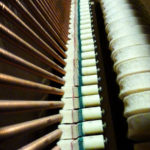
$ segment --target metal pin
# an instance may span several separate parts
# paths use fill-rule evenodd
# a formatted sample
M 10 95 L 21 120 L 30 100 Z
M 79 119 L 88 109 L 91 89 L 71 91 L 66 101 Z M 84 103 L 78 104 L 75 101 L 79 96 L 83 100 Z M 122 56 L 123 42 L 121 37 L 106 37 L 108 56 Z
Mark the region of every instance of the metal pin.
M 101 95 L 100 100 L 101 101 L 103 101 L 103 97 Z
M 105 144 L 108 143 L 108 138 L 105 138 L 104 140 Z
M 98 90 L 101 91 L 102 91 L 102 87 L 99 87 Z
M 105 110 L 103 108 L 102 110 L 102 115 L 106 114 L 105 113 Z
M 96 50 L 98 48 L 96 44 L 94 47 Z
M 102 80 L 101 79 L 101 77 L 98 77 L 98 81 Z
M 94 33 L 93 38 L 95 38 L 95 34 Z
M 103 124 L 103 128 L 106 128 L 106 124 L 107 126 L 106 122 Z
M 97 71 L 98 73 L 100 70 L 100 68 L 98 68 Z M 98 64 L 99 61 L 95 62 Z
M 92 5 L 94 5 L 94 2 L 89 3 Z

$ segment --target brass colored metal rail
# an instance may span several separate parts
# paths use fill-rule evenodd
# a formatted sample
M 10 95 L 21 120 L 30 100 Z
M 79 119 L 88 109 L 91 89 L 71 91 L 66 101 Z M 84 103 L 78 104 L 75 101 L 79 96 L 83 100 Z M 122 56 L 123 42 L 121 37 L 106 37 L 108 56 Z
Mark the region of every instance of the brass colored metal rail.
M 33 150 L 40 150 L 45 149 L 60 150 L 60 146 L 56 146 L 56 142 L 61 136 L 62 132 L 57 125 L 62 121 L 62 115 L 57 112 L 64 107 L 64 102 L 59 100 L 61 96 L 63 96 L 64 92 L 61 88 L 65 83 L 63 77 L 66 73 L 64 67 L 66 66 L 67 50 L 67 46 L 70 14 L 72 0 L 12 0 L 8 1 L 2 0 L 0 3 L 0 117 L 0 149 L 7 149 Z
M 37 130 L 42 129 L 53 124 L 59 123 L 61 121 L 62 117 L 59 113 L 58 115 L 56 115 L 45 117 L 39 119 L 31 120 L 33 121 L 28 121 L 21 123 L 16 124 L 14 125 L 10 125 L 5 127 L 1 127 L 0 130 L 0 139 L 2 139 L 10 137 L 26 132 L 33 132 Z
M 19 101 L 11 100 L 1 100 L 0 103 L 0 112 L 6 112 L 11 113 L 12 111 L 14 112 L 18 111 L 16 112 L 25 111 L 41 110 L 55 109 L 58 108 L 62 108 L 64 105 L 64 103 L 59 101 L 38 101 L 40 100 L 33 101 L 17 100 Z
M 36 44 L 49 54 L 49 55 L 54 57 L 56 59 L 62 63 L 63 60 L 63 64 L 65 64 L 63 59 L 54 51 L 56 50 L 54 50 L 44 41 L 36 34 L 33 30 L 14 13 L 5 5 L 1 2 L 0 3 L 0 10 L 5 17 L 18 27 L 20 27 L 20 29 L 24 34 L 28 36 L 35 42 L 36 42 Z M 66 58 L 67 57 L 65 53 L 66 52 L 61 51 L 63 52 L 61 53 L 64 58 Z
M 40 138 L 25 146 L 19 149 L 20 150 L 39 150 L 44 148 L 53 142 L 61 137 L 62 131 L 59 129 L 56 130 Z
M 29 23 L 30 23 L 36 28 L 40 31 L 40 34 L 45 34 L 42 36 L 45 40 L 46 38 L 47 43 L 51 44 L 49 43 L 53 42 L 54 45 L 52 46 L 56 46 L 57 44 L 54 39 L 53 39 L 51 35 L 52 35 L 53 32 L 51 30 L 50 34 L 46 31 L 49 31 L 50 29 L 49 23 L 48 25 L 46 22 L 42 22 L 41 21 L 42 25 L 36 20 L 38 19 L 35 19 L 31 13 L 25 8 L 19 0 L 17 1 L 12 1 L 12 3 L 16 8 L 24 17 L 25 18 L 26 18 Z M 37 13 L 38 17 L 41 17 L 42 13 L 41 15 L 40 11 L 36 11 L 36 15 Z M 56 40 L 59 42 L 62 41 L 59 38 L 59 36 Z M 66 46 L 63 45 L 65 44 L 60 44 L 62 45 L 66 48 L 64 49 L 67 50 Z M 30 8 L 32 6 L 31 4 Z M 43 24 L 44 28 L 42 26 Z M 47 28 L 44 27 L 47 26 Z M 58 48 L 57 50 L 59 50 Z
M 23 70 L 24 70 L 28 71 L 36 75 L 43 77 L 52 81 L 54 81 L 61 84 L 63 84 L 66 82 L 63 79 L 45 70 L 27 61 L 9 52 L 1 48 L 0 49 L 0 60 L 4 61 L 4 62 L 15 66 Z
M 2 37 L 7 40 L 11 43 L 20 48 L 22 49 L 20 50 L 28 51 L 28 53 L 29 53 L 33 56 L 37 58 L 42 61 L 42 62 L 46 64 L 57 71 L 63 74 L 65 74 L 65 73 L 64 69 L 59 66 L 54 62 L 48 58 L 48 57 L 43 54 L 38 50 L 36 49 L 26 42 L 21 38 L 10 30 L 4 26 L 5 25 L 0 24 L 0 33 L 1 37 Z
M 38 83 L 27 80 L 22 79 L 8 75 L 0 73 L 0 83 L 1 87 L 2 85 L 4 86 L 16 88 L 20 88 L 32 91 L 38 92 L 51 94 L 58 95 L 63 95 L 64 93 L 64 91 L 60 89 L 56 88 L 46 85 L 45 85 Z

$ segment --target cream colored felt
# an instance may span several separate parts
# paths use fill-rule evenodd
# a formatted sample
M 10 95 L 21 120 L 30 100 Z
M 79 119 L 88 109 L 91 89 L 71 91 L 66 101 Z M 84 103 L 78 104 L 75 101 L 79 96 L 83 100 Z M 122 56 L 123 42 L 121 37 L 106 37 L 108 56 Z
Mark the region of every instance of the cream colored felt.
M 79 147 L 78 140 L 61 140 L 57 142 L 57 144 L 61 149 L 62 150 L 73 150 L 71 149 L 75 150 L 79 150 Z
M 98 94 L 99 88 L 98 90 L 98 85 L 90 85 L 86 86 L 81 86 L 81 92 L 83 96 L 90 95 L 94 95 Z
M 140 57 L 132 59 L 131 59 L 118 64 L 115 68 L 118 75 L 117 78 L 118 83 L 120 79 L 132 74 L 134 74 L 142 72 L 150 72 L 150 57 Z
M 80 2 L 80 6 L 81 10 L 83 8 L 89 8 L 89 3 L 85 1 L 86 2 Z
M 91 18 L 91 17 L 88 13 L 87 15 L 81 16 L 80 15 L 80 20 L 88 19 L 89 21 Z M 85 11 L 81 11 L 83 12 L 87 12 L 88 11 L 89 13 L 89 10 Z
M 150 56 L 150 45 L 134 45 L 136 46 L 132 46 L 124 48 L 123 48 L 117 51 L 113 51 L 111 56 L 114 62 L 115 62 L 114 67 L 114 68 L 120 63 L 127 60 L 139 57 Z
M 71 73 L 70 73 L 62 79 L 66 80 L 65 81 L 65 85 L 66 87 L 73 86 L 78 86 L 79 85 L 78 74 L 73 73 L 75 74 L 72 76 L 71 77 Z
M 104 147 L 104 143 L 105 143 L 103 135 L 95 135 L 93 136 L 84 136 L 83 139 L 83 146 L 85 150 L 91 150 L 100 149 L 104 149 L 105 145 Z M 80 150 L 79 145 L 78 139 L 76 140 L 60 140 L 58 143 L 57 141 L 57 145 L 62 149 L 60 150 L 72 150 L 70 149 L 76 150 Z
M 89 7 L 86 11 L 84 10 L 85 11 L 80 11 L 81 15 L 80 16 L 80 20 L 89 19 L 89 17 L 91 16 L 90 13 Z M 84 14 L 84 15 L 83 16 L 83 14 Z M 84 19 L 84 17 L 85 17 L 85 18 Z
M 86 24 L 92 24 L 92 20 L 88 18 L 86 19 L 84 19 L 80 21 L 80 25 L 82 25 L 82 26 Z M 80 29 L 80 35 L 83 36 L 83 34 L 91 33 L 92 30 L 88 29 L 83 29 L 81 30 Z M 83 30 L 88 30 L 88 32 L 84 33 L 86 32 L 81 32 L 82 31 L 85 31 Z
M 78 129 L 78 125 L 76 124 L 62 124 L 58 126 L 59 130 L 60 128 L 62 132 L 61 139 L 74 139 L 78 137 L 79 135 Z
M 80 25 L 80 29 L 82 30 L 87 29 L 91 29 L 92 27 L 91 23 L 86 24 Z M 91 19 L 89 16 L 89 21 Z
M 106 5 L 106 3 L 102 4 L 103 10 L 103 11 L 107 13 L 110 9 L 117 9 L 123 6 L 127 5 L 131 5 L 130 2 L 126 1 L 121 0 L 123 1 L 119 1 L 115 0 L 117 1 L 112 1 L 111 3 L 107 3 Z
M 73 59 L 69 60 L 68 58 L 67 64 L 64 69 L 67 73 L 65 74 L 69 73 L 66 71 L 79 72 L 76 70 L 73 69 L 78 69 L 78 64 L 79 66 L 78 61 L 77 59 Z
M 82 114 L 79 115 L 82 115 L 83 120 L 94 120 L 101 119 L 102 117 L 102 112 L 100 108 L 101 107 L 93 107 L 89 108 L 83 108 L 82 110 Z M 62 123 L 75 123 L 79 122 L 78 114 L 78 110 L 60 110 L 60 114 L 64 117 L 63 118 L 61 122 Z
M 105 18 L 105 24 L 109 24 L 113 22 L 114 21 L 118 21 L 118 20 L 130 17 L 135 16 L 140 16 L 138 12 L 133 9 L 131 10 L 133 11 L 123 10 L 121 12 L 117 13 L 116 14 L 109 17 Z
M 140 13 L 134 9 L 131 10 L 133 11 L 127 11 L 126 9 L 122 9 L 121 13 L 120 11 L 119 11 L 114 14 L 110 15 L 108 15 L 107 19 L 105 16 L 108 14 L 107 13 L 108 10 L 109 11 L 112 9 L 108 9 L 107 11 L 102 11 L 104 12 L 104 16 L 105 18 L 104 21 L 105 26 L 108 24 L 110 24 L 114 22 L 119 22 L 120 19 L 125 19 L 126 18 L 135 16 L 136 17 L 140 16 Z M 118 7 L 119 9 L 118 5 L 117 7 L 113 8 L 117 10 Z
M 82 2 L 81 0 L 80 5 L 80 11 L 83 7 L 87 7 L 90 8 L 89 4 L 91 3 L 86 1 L 87 2 Z
M 90 11 L 86 11 L 88 12 L 80 12 L 80 16 L 89 15 L 90 15 Z M 81 19 L 80 21 L 82 21 Z
M 90 1 L 88 0 L 81 0 L 80 3 L 80 5 L 90 4 Z
M 99 95 L 90 95 L 88 96 L 82 96 L 82 101 L 83 107 L 89 107 L 100 106 L 100 101 L 101 103 L 102 98 L 99 97 Z M 71 109 L 78 109 L 79 107 L 79 98 L 63 98 L 60 100 L 64 102 L 64 107 L 62 108 L 66 110 Z
M 67 69 L 66 72 L 67 72 L 65 76 L 63 78 L 65 81 L 65 85 L 63 86 L 77 86 L 79 81 L 78 80 L 78 76 L 79 72 L 78 74 L 78 68 L 73 67 L 75 68 L 73 69 Z
M 87 45 L 92 45 L 93 44 L 94 46 L 94 40 L 92 39 L 88 39 L 90 40 L 81 40 L 81 44 L 82 46 Z M 89 30 L 89 29 L 88 28 L 88 30 Z M 90 30 L 91 30 L 91 29 L 90 28 Z M 84 30 L 83 29 L 83 31 L 84 31 Z
M 70 27 L 69 31 L 70 35 L 69 33 L 68 36 L 70 39 L 73 39 L 74 32 L 74 28 L 73 24 L 74 22 L 74 18 L 72 18 L 71 23 L 69 27 Z
M 69 59 L 65 59 L 65 60 L 67 63 L 65 67 L 63 68 L 66 69 L 72 69 L 72 67 L 75 67 L 73 66 L 78 67 L 78 59 L 67 58 Z
M 141 73 L 135 74 L 128 76 L 127 76 L 123 78 L 119 81 L 120 89 L 120 95 L 118 95 L 122 98 L 131 94 L 140 92 L 150 90 L 150 72 L 144 72 L 146 73 Z
M 86 29 L 85 30 L 81 30 L 80 32 L 81 34 L 85 34 L 91 32 L 92 32 L 92 30 Z M 90 21 L 88 20 L 82 20 L 85 21 Z
M 103 118 L 102 117 L 102 112 L 100 107 L 92 107 L 88 108 L 83 108 L 82 111 L 82 115 L 84 120 L 95 120 Z
M 91 23 L 91 20 L 87 19 L 88 20 L 84 20 L 80 21 L 81 26 L 83 24 L 87 24 Z M 87 33 L 89 32 L 90 34 L 90 29 Z M 81 33 L 81 35 L 83 34 L 85 33 Z
M 89 4 L 91 2 L 88 0 L 81 0 L 80 3 L 81 4 L 85 5 L 83 4 Z
M 88 0 L 81 0 L 80 2 L 80 6 L 83 6 L 91 4 L 90 3 L 90 1 Z
M 128 125 L 128 137 L 131 139 L 139 141 L 146 140 L 150 138 L 150 113 L 142 113 L 140 114 L 139 114 L 132 116 L 127 119 Z
M 81 8 L 80 11 L 80 13 L 82 13 L 90 12 L 90 9 L 88 8 Z M 84 15 L 81 15 L 80 16 L 80 20 L 83 20 L 84 18 L 85 15 L 86 20 L 89 16 L 90 18 L 90 14 L 88 13 Z M 82 9 L 82 10 L 81 11 L 81 9 Z
M 64 77 L 70 74 L 70 75 L 74 73 L 78 73 L 78 69 L 79 67 L 78 61 L 74 61 L 74 63 L 73 63 L 69 61 L 67 65 L 66 65 L 64 69 L 65 69 L 66 73 L 66 75 Z
M 90 3 L 85 3 L 87 2 L 83 3 L 81 1 L 80 6 L 80 13 L 83 12 L 89 12 L 90 11 L 90 7 L 92 7 L 88 4 Z
M 133 16 L 131 17 L 120 19 L 117 21 L 111 22 L 111 23 L 106 25 L 105 29 L 107 33 L 111 32 L 116 31 L 121 28 L 123 29 L 127 26 L 130 26 L 134 27 L 136 25 L 140 25 L 145 24 L 142 18 Z
M 106 2 L 103 6 L 103 11 L 106 12 L 111 9 L 115 9 L 127 4 L 130 4 L 126 1 L 122 1 L 124 0 L 120 1 L 111 1 L 111 2 L 106 4 Z
M 89 107 L 100 106 L 100 103 L 101 99 L 98 94 L 96 95 L 82 96 L 82 103 L 84 107 Z
M 67 85 L 63 86 L 62 88 L 64 91 L 64 93 L 63 98 L 67 98 L 78 97 L 78 88 L 73 86 L 65 86 Z
M 96 120 L 92 121 L 89 121 L 83 122 L 79 124 L 62 124 L 57 127 L 62 130 L 62 131 L 61 139 L 74 139 L 80 136 L 81 133 L 79 133 L 79 127 L 82 123 L 82 131 L 84 135 L 89 135 L 101 133 L 103 132 L 103 124 L 101 120 Z
M 94 45 L 95 44 L 93 44 L 89 45 L 81 46 L 82 53 L 83 52 L 94 51 L 95 50 Z
M 80 13 L 87 12 L 91 11 L 90 10 L 89 3 L 87 3 L 81 4 L 80 2 Z
M 89 8 L 89 3 L 83 3 L 85 4 L 80 3 L 80 12 L 84 12 L 82 11 L 87 10 L 85 11 L 89 10 L 90 6 Z
M 76 47 L 75 49 L 74 43 L 74 39 L 71 39 L 69 43 L 68 41 L 68 51 L 66 52 L 67 56 L 71 56 L 69 57 L 68 57 L 64 60 L 73 59 L 74 59 L 78 53 L 78 51 Z M 75 36 L 74 34 L 73 36 Z M 71 36 L 71 38 L 72 38 L 72 37 Z
M 80 12 L 89 12 L 90 8 L 89 3 L 80 3 Z
M 78 51 L 73 51 L 75 52 L 69 52 L 67 55 L 67 59 L 65 59 L 66 64 L 65 68 L 68 64 L 69 62 L 70 64 L 70 60 L 78 60 Z
M 150 35 L 146 34 L 132 34 L 134 35 L 130 35 L 122 37 L 121 37 L 115 40 L 112 40 L 110 43 L 110 49 L 116 51 L 122 48 L 123 48 L 136 45 L 149 44 L 150 42 Z
M 87 75 L 89 76 L 82 76 L 82 81 L 83 85 L 88 85 L 97 84 L 98 83 L 98 79 L 97 75 L 89 75 L 91 76 Z
M 93 150 L 100 149 L 104 149 L 105 145 L 104 147 L 104 143 L 105 143 L 103 135 L 95 135 L 93 136 L 87 136 L 83 137 L 83 146 L 85 150 Z
M 96 66 L 96 60 L 94 59 L 89 59 L 85 60 L 82 60 L 81 63 L 82 67 L 85 67 Z
M 103 131 L 103 125 L 102 120 L 96 120 L 92 121 L 87 121 L 82 123 L 82 130 L 84 135 L 96 134 L 104 132 Z
M 123 101 L 124 103 L 124 115 L 125 117 L 129 117 L 129 116 L 141 113 L 150 112 L 150 91 L 144 91 L 146 92 L 141 92 L 133 94 L 130 95 L 125 97 Z
M 80 5 L 83 5 L 91 3 L 87 0 L 81 0 L 80 3 Z
M 78 109 L 79 107 L 79 99 L 77 98 L 63 98 L 60 100 L 64 102 L 64 107 L 62 108 L 67 110 L 70 109 Z
M 85 11 L 87 12 L 80 12 L 80 16 L 83 16 L 81 17 L 89 15 L 90 16 L 91 15 L 90 11 Z M 80 22 L 83 21 L 81 18 Z
M 61 122 L 62 123 L 77 123 L 79 121 L 78 114 L 78 110 L 60 110 L 60 114 L 64 117 L 63 118 Z
M 86 59 L 91 59 L 95 58 L 95 51 L 89 51 L 87 52 L 83 52 L 82 51 L 81 56 L 83 60 Z
M 111 15 L 115 15 L 117 13 L 122 13 L 122 10 L 129 10 L 129 11 L 133 9 L 135 9 L 134 5 L 128 4 L 129 3 L 125 4 L 124 4 L 119 7 L 118 7 L 114 9 L 109 9 L 109 10 L 104 12 L 104 18 L 107 18 L 111 16 Z
M 67 72 L 66 74 L 69 72 L 71 74 L 75 72 L 76 73 L 78 73 L 78 64 L 76 65 L 71 63 L 67 63 L 69 64 L 63 69 Z M 76 69 L 76 70 L 75 71 L 75 69 Z M 64 77 L 65 77 L 65 76 L 64 75 Z
M 117 21 L 121 19 L 124 19 L 129 17 L 140 16 L 138 12 L 139 11 L 134 10 L 136 9 L 129 8 L 127 9 L 123 9 L 120 11 L 119 9 L 117 13 L 116 11 L 115 13 L 111 15 L 107 15 L 105 18 L 105 22 L 106 24 L 110 24 L 115 21 Z
M 110 32 L 108 35 L 108 39 L 110 40 L 114 40 L 119 38 L 125 36 L 133 34 L 136 34 L 149 33 L 150 29 L 150 27 L 145 25 L 135 25 L 134 28 L 131 26 L 125 26 L 127 27 L 123 29 L 121 28 L 116 31 L 116 29 L 114 32 Z
M 98 68 L 97 70 L 96 66 L 93 66 L 89 67 L 82 67 L 82 75 L 93 75 L 97 74 Z
M 71 8 L 71 12 L 70 12 L 69 29 L 71 29 L 72 30 L 73 29 L 73 24 L 74 24 L 74 6 Z M 71 32 L 69 32 L 70 34 Z M 69 31 L 71 31 L 69 30 Z
M 68 37 L 69 39 L 67 43 L 67 44 L 72 46 L 68 47 L 68 51 L 67 49 L 66 54 L 68 54 L 68 52 L 72 51 L 72 52 L 76 49 L 77 50 L 74 46 L 74 40 L 78 38 L 73 36 L 76 36 L 76 32 L 75 34 L 73 27 L 71 27 L 69 32 L 71 33 L 68 35 Z M 72 48 L 72 49 L 71 50 L 71 48 Z
M 134 145 L 134 150 L 150 150 L 150 142 L 144 142 L 146 143 L 142 142 L 144 143 L 138 143 Z
M 109 4 L 111 5 L 115 3 L 116 5 L 116 3 L 127 2 L 126 0 L 117 0 L 113 1 L 109 0 L 101 0 L 101 3 L 103 7 L 106 6 L 110 5 Z M 111 3 L 112 4 L 110 4 L 110 3 Z
M 68 58 L 64 60 L 67 62 L 72 59 L 78 59 L 78 51 L 75 49 L 74 49 L 74 45 L 72 44 L 71 48 L 70 46 L 69 48 L 73 49 L 73 51 L 68 51 L 66 52 L 67 56 L 68 56 L 70 57 L 66 57 Z
M 80 9 L 81 11 L 85 9 L 89 9 L 89 3 L 80 3 Z
M 82 3 L 82 5 L 89 4 L 91 2 L 88 0 L 81 0 L 80 2 L 80 6 Z
M 81 40 L 85 40 L 92 39 L 93 38 L 92 31 L 91 33 L 81 34 L 80 38 L 81 36 Z

